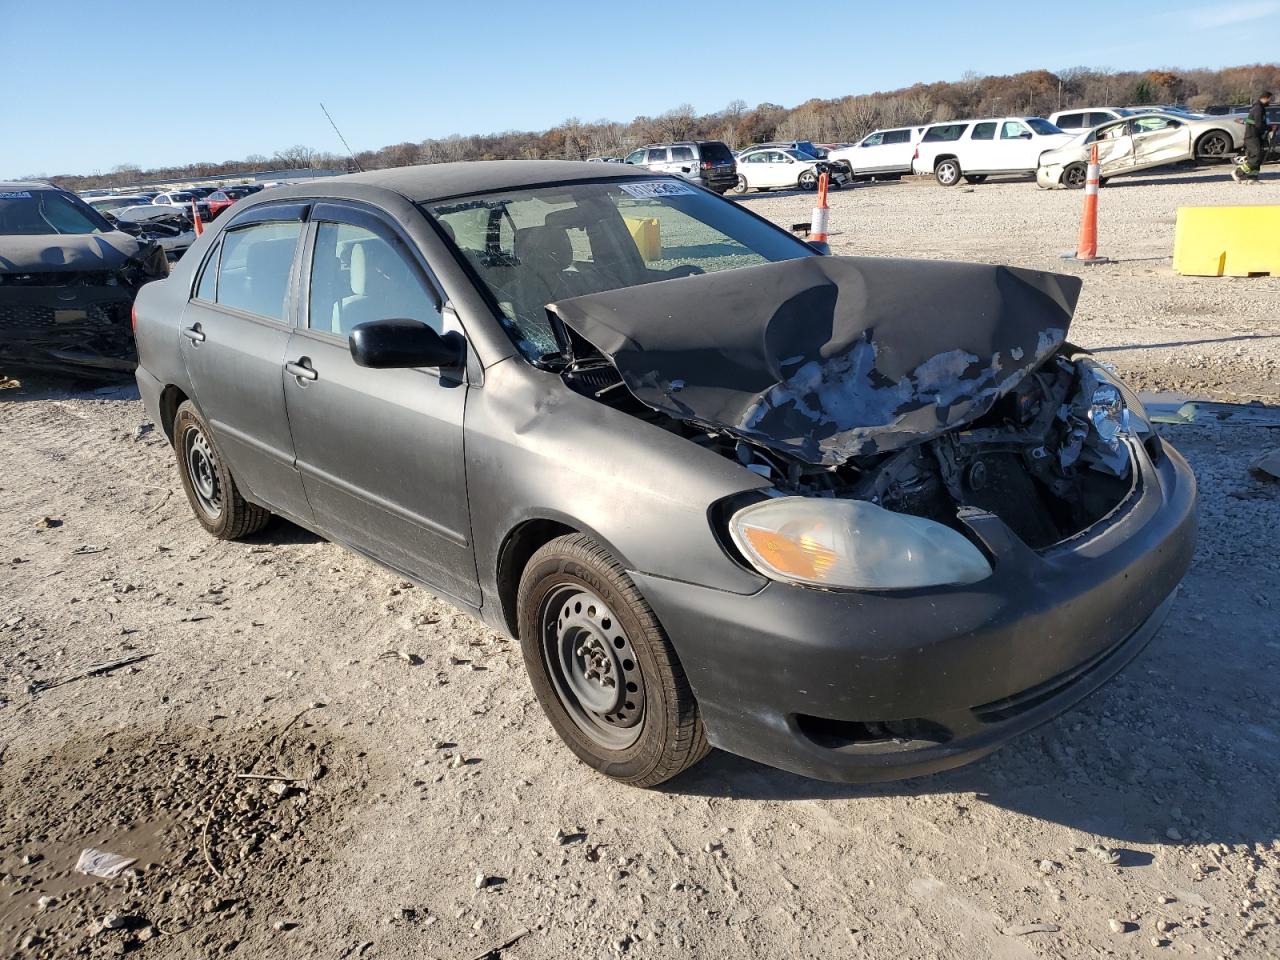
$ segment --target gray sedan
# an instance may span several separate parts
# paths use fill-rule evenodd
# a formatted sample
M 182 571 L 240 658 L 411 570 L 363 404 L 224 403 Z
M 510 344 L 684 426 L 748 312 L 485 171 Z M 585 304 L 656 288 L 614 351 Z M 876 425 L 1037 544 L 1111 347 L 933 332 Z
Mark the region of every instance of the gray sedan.
M 384 170 L 287 187 L 241 201 L 198 240 L 167 280 L 145 286 L 136 302 L 137 378 L 147 408 L 171 440 L 194 517 L 216 538 L 261 536 L 273 513 L 351 547 L 519 638 L 534 692 L 555 729 L 580 760 L 627 784 L 656 785 L 697 762 L 712 745 L 808 776 L 869 781 L 927 773 L 971 760 L 1067 709 L 1123 668 L 1153 639 L 1189 562 L 1194 540 L 1195 483 L 1182 457 L 1155 434 L 1135 396 L 1066 340 L 1081 282 L 1068 276 L 984 265 L 832 257 L 688 181 L 606 164 L 502 161 Z

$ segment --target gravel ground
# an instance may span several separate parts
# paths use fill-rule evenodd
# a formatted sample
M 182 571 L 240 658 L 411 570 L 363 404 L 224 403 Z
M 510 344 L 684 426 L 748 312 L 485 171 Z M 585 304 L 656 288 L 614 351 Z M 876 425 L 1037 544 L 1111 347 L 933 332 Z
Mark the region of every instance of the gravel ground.
M 279 521 L 246 543 L 215 543 L 190 518 L 168 450 L 129 389 L 74 392 L 33 384 L 0 392 L 0 946 L 22 957 L 103 957 L 136 950 L 143 957 L 478 957 L 514 939 L 502 957 L 918 957 L 1003 958 L 1121 956 L 1273 957 L 1280 953 L 1280 708 L 1277 704 L 1280 485 L 1250 476 L 1248 462 L 1280 437 L 1264 427 L 1203 424 L 1162 428 L 1191 461 L 1201 483 L 1202 542 L 1168 624 L 1143 658 L 1083 706 L 974 766 L 908 782 L 861 788 L 810 781 L 719 753 L 659 791 L 616 787 L 572 760 L 534 704 L 513 642 L 358 557 Z M 836 251 L 972 259 L 1079 271 L 1088 278 L 1073 339 L 1104 354 L 1143 388 L 1218 399 L 1276 402 L 1277 280 L 1184 280 L 1171 275 L 1169 257 L 1176 203 L 1264 202 L 1280 183 L 1243 191 L 1214 170 L 1120 181 L 1102 190 L 1102 252 L 1121 262 L 1085 270 L 1055 259 L 1073 241 L 1081 195 L 1015 183 L 943 190 L 928 182 L 868 186 L 833 195 Z M 83 846 L 137 856 L 132 873 L 101 881 L 70 873 Z M 741 202 L 784 224 L 807 219 L 812 195 L 751 195 Z M 146 656 L 110 672 L 83 677 L 92 665 Z

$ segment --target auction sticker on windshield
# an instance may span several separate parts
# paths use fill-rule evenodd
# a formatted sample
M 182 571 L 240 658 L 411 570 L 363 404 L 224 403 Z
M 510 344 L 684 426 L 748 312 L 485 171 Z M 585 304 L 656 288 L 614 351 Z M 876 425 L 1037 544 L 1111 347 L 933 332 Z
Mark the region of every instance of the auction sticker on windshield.
M 31 199 L 32 195 L 30 192 L 24 191 L 20 192 L 0 192 L 0 199 Z
M 623 183 L 619 185 L 622 190 L 633 197 L 639 199 L 648 199 L 667 196 L 688 195 L 693 195 L 697 193 L 695 189 L 688 185 L 672 181 L 660 181 Z

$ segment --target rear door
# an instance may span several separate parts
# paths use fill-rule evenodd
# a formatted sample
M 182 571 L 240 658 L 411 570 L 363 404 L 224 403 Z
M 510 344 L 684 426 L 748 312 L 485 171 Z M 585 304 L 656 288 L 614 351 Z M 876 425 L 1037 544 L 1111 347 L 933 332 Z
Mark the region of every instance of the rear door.
M 296 259 L 309 205 L 294 202 L 261 206 L 248 211 L 225 230 L 202 265 L 194 294 L 183 312 L 179 347 L 195 392 L 195 399 L 239 485 L 254 498 L 278 512 L 308 522 L 310 510 L 294 460 L 293 444 L 285 407 L 282 373 L 296 305 Z
M 397 318 L 415 319 L 439 330 L 459 328 L 415 246 L 382 214 L 358 204 L 318 203 L 308 232 L 306 265 L 301 272 L 305 289 L 299 325 L 288 345 L 284 391 L 302 479 L 320 530 L 473 606 L 479 601 L 464 472 L 463 427 L 466 385 L 463 372 L 434 369 L 370 369 L 357 366 L 351 358 L 348 339 L 351 329 L 361 322 Z
M 966 170 L 979 171 L 999 169 L 1000 158 L 996 140 L 999 124 L 995 120 L 975 123 L 968 134 L 968 142 L 961 156 L 962 166 Z
M 670 151 L 670 161 L 668 172 L 687 179 L 698 179 L 699 175 L 698 161 L 691 146 L 671 146 Z

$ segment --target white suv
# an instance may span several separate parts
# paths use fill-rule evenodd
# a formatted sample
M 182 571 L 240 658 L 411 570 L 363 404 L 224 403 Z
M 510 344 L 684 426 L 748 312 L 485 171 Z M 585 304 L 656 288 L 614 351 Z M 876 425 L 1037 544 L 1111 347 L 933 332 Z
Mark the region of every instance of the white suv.
M 954 121 L 934 124 L 926 128 L 914 153 L 912 169 L 915 174 L 933 174 L 940 185 L 953 186 L 962 179 L 978 184 L 993 174 L 1035 174 L 1041 154 L 1069 142 L 1074 137 L 1040 117 L 1006 117 L 990 119 Z
M 925 127 L 908 127 L 873 131 L 856 145 L 830 151 L 828 158 L 847 161 L 854 177 L 899 175 L 911 172 L 914 147 Z

